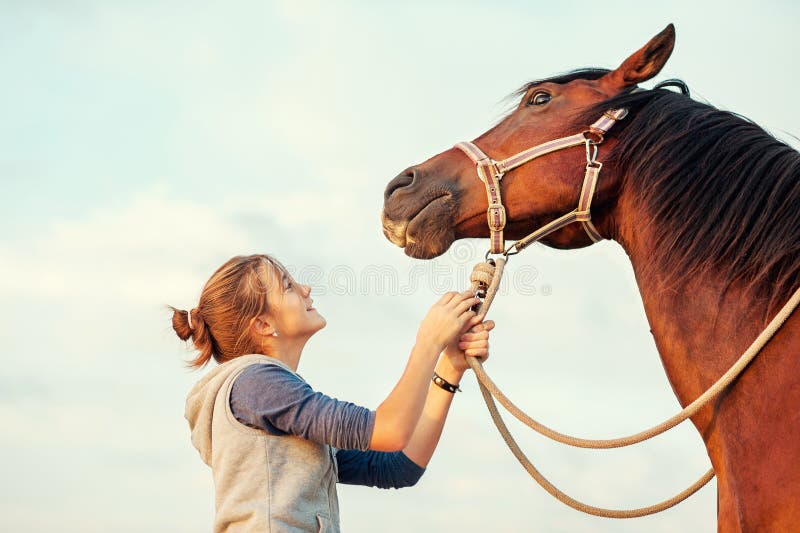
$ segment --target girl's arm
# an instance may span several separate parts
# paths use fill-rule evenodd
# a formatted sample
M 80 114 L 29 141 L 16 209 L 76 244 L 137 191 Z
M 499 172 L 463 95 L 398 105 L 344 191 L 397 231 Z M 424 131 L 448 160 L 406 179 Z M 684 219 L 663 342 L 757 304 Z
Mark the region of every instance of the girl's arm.
M 400 452 L 391 453 L 378 451 L 338 450 L 336 456 L 338 464 L 339 482 L 350 484 L 373 486 L 381 488 L 400 488 L 414 485 L 422 475 L 438 443 L 447 414 L 454 394 L 430 383 L 421 418 L 416 427 L 408 445 Z M 476 325 L 456 341 L 446 347 L 436 367 L 436 372 L 449 383 L 458 384 L 468 366 L 464 355 L 478 356 L 485 360 L 488 356 L 488 342 L 489 332 L 494 326 L 492 320 Z
M 459 293 L 449 292 L 444 295 L 430 310 L 421 324 L 416 341 L 403 374 L 394 389 L 376 410 L 375 422 L 369 449 L 383 451 L 395 451 L 405 449 L 411 440 L 417 426 L 428 396 L 428 387 L 437 357 L 448 344 L 462 331 L 474 324 L 475 313 L 469 309 L 478 302 L 471 291 Z M 442 410 L 444 398 L 440 398 L 438 410 Z
M 450 406 L 455 395 L 430 382 L 425 404 L 422 415 L 410 441 L 403 451 L 408 458 L 421 467 L 426 467 L 438 443 Z M 494 326 L 494 321 L 487 321 L 473 327 L 470 332 L 462 335 L 457 346 L 453 345 L 448 346 L 436 366 L 436 373 L 449 383 L 456 385 L 460 383 L 462 377 L 468 366 L 465 359 L 465 355 L 480 357 L 485 360 L 488 356 L 488 342 L 489 332 Z

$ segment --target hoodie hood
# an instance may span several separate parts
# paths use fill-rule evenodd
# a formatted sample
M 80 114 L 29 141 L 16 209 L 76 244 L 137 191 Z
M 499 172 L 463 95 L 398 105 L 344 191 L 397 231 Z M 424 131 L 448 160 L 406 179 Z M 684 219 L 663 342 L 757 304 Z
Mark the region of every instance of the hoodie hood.
M 210 467 L 212 463 L 212 427 L 215 403 L 220 392 L 227 394 L 230 389 L 231 378 L 235 378 L 244 368 L 253 364 L 276 364 L 288 368 L 286 364 L 274 358 L 258 354 L 252 354 L 237 357 L 220 365 L 210 371 L 194 385 L 187 398 L 185 408 L 185 416 L 190 426 L 192 443 L 199 453 L 201 458 Z

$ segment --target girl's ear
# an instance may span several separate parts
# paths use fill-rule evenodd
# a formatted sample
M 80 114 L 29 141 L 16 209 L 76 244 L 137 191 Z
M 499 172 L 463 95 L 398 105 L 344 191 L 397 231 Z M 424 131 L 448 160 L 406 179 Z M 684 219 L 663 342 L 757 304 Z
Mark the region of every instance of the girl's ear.
M 674 25 L 670 23 L 665 29 L 655 36 L 643 47 L 626 59 L 618 68 L 604 76 L 600 80 L 600 84 L 611 93 L 616 93 L 627 87 L 629 87 L 650 79 L 659 73 L 671 55 L 675 41 L 675 30 Z
M 266 315 L 262 315 L 251 319 L 250 326 L 250 331 L 259 337 L 264 336 L 271 336 L 275 334 L 275 328 L 271 323 Z

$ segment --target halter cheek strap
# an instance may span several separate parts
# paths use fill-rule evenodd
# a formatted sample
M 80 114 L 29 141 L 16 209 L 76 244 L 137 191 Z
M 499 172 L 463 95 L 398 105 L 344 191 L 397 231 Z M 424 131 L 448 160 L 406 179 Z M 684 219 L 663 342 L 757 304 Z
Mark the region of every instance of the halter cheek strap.
M 454 146 L 462 151 L 476 164 L 477 174 L 485 186 L 488 200 L 487 219 L 490 232 L 490 253 L 509 253 L 511 247 L 506 251 L 503 230 L 506 224 L 506 212 L 502 202 L 500 182 L 505 173 L 538 157 L 563 149 L 585 144 L 587 162 L 583 185 L 579 196 L 577 208 L 542 227 L 518 241 L 512 246 L 516 253 L 547 235 L 573 222 L 580 222 L 591 239 L 595 242 L 603 239 L 591 221 L 590 208 L 602 164 L 596 160 L 597 146 L 603 141 L 604 135 L 616 122 L 627 115 L 627 109 L 617 109 L 606 112 L 586 130 L 580 133 L 546 142 L 499 161 L 492 159 L 472 142 L 461 142 Z
M 504 172 L 499 169 L 496 162 L 489 157 L 474 144 L 470 142 L 457 143 L 456 148 L 460 149 L 475 162 L 478 176 L 485 186 L 488 201 L 487 220 L 490 232 L 490 248 L 493 253 L 501 253 L 504 248 L 503 230 L 506 224 L 506 212 L 501 198 L 500 183 Z

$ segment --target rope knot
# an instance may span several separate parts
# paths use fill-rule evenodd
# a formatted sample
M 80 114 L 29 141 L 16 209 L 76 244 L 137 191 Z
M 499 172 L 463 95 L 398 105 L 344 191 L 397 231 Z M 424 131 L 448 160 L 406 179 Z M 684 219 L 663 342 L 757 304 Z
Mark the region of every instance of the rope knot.
M 470 276 L 470 280 L 471 284 L 470 289 L 477 294 L 477 296 L 482 298 L 485 297 L 487 289 L 491 283 L 495 273 L 496 268 L 495 264 L 485 261 L 476 264 Z

